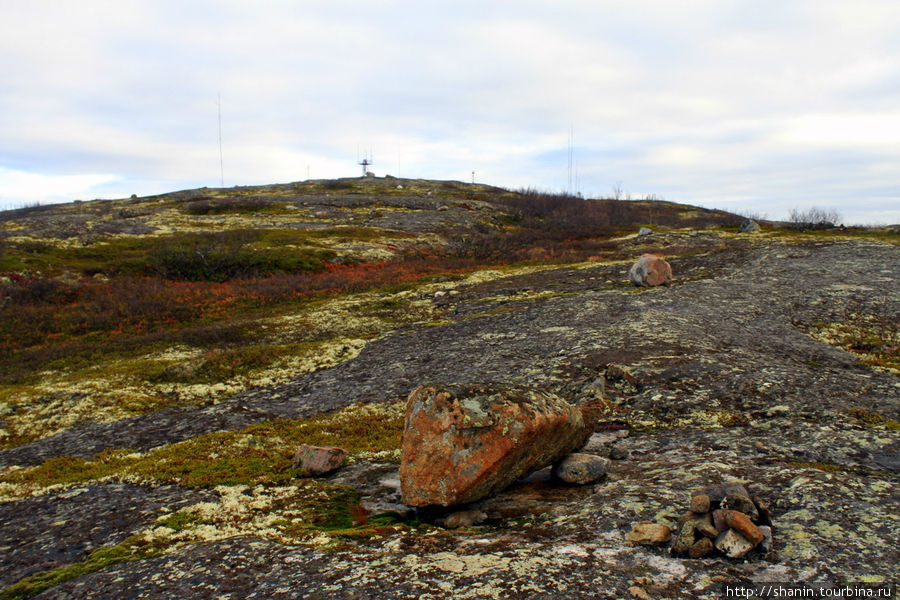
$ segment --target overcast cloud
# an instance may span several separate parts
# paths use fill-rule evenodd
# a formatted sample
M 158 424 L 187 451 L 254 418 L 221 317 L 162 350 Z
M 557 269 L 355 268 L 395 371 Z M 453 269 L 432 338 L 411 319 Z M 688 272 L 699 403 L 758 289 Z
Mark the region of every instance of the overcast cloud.
M 589 197 L 608 196 L 616 184 L 635 197 L 651 194 L 674 201 L 785 217 L 791 208 L 836 208 L 848 223 L 900 223 L 900 2 L 885 1 L 534 1 L 456 2 L 386 1 L 81 1 L 0 0 L 0 205 L 151 194 L 221 183 L 216 97 L 221 94 L 225 186 L 358 175 L 357 152 L 374 152 L 376 175 L 471 180 L 510 187 L 567 188 L 569 134 L 574 133 L 573 189 Z

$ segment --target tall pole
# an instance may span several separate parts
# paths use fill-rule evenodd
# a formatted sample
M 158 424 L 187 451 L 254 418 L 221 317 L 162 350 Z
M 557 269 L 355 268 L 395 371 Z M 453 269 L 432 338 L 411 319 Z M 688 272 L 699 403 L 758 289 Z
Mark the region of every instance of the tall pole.
M 220 155 L 220 183 L 221 187 L 224 187 L 224 171 L 223 160 L 222 137 L 221 112 L 221 93 L 219 93 L 217 97 L 218 119 L 218 135 Z

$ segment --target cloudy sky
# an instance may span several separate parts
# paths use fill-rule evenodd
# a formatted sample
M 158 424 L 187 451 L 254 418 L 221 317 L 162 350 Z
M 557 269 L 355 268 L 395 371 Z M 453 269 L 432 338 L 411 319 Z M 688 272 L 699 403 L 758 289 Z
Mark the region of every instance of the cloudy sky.
M 651 194 L 674 201 L 784 218 L 791 208 L 835 208 L 847 223 L 900 223 L 900 3 L 895 0 L 724 0 L 390 1 L 0 0 L 0 206 L 7 208 L 42 202 L 142 195 L 206 186 L 258 184 L 358 175 L 357 157 L 373 154 L 375 174 L 471 181 L 505 186 L 577 191 L 589 197 L 609 196 L 616 187 L 635 197 Z M 220 97 L 223 160 L 220 166 L 218 115 Z

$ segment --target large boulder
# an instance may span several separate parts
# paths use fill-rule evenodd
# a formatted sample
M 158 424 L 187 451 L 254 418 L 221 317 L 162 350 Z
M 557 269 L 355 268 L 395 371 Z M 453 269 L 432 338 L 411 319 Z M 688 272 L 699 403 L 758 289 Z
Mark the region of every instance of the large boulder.
M 652 254 L 643 254 L 637 262 L 635 262 L 629 271 L 629 276 L 632 282 L 639 286 L 656 286 L 668 284 L 672 277 L 672 269 L 669 263 L 659 256 Z
M 481 385 L 455 386 L 422 385 L 411 393 L 407 402 L 400 471 L 402 502 L 409 506 L 449 506 L 472 502 L 499 492 L 524 475 L 554 462 L 584 445 L 593 428 L 579 409 L 556 396 L 518 387 Z

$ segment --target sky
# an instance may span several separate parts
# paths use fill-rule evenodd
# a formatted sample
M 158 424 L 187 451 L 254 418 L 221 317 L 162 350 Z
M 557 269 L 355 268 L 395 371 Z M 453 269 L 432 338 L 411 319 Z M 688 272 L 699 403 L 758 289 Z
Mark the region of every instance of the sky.
M 0 0 L 0 209 L 63 201 L 140 196 L 191 188 L 248 185 L 359 176 L 358 159 L 371 158 L 375 175 L 473 181 L 507 187 L 576 192 L 588 197 L 654 197 L 774 219 L 785 219 L 791 209 L 834 208 L 846 224 L 900 223 L 900 4 L 897 0 L 630 0 L 400 1 Z

